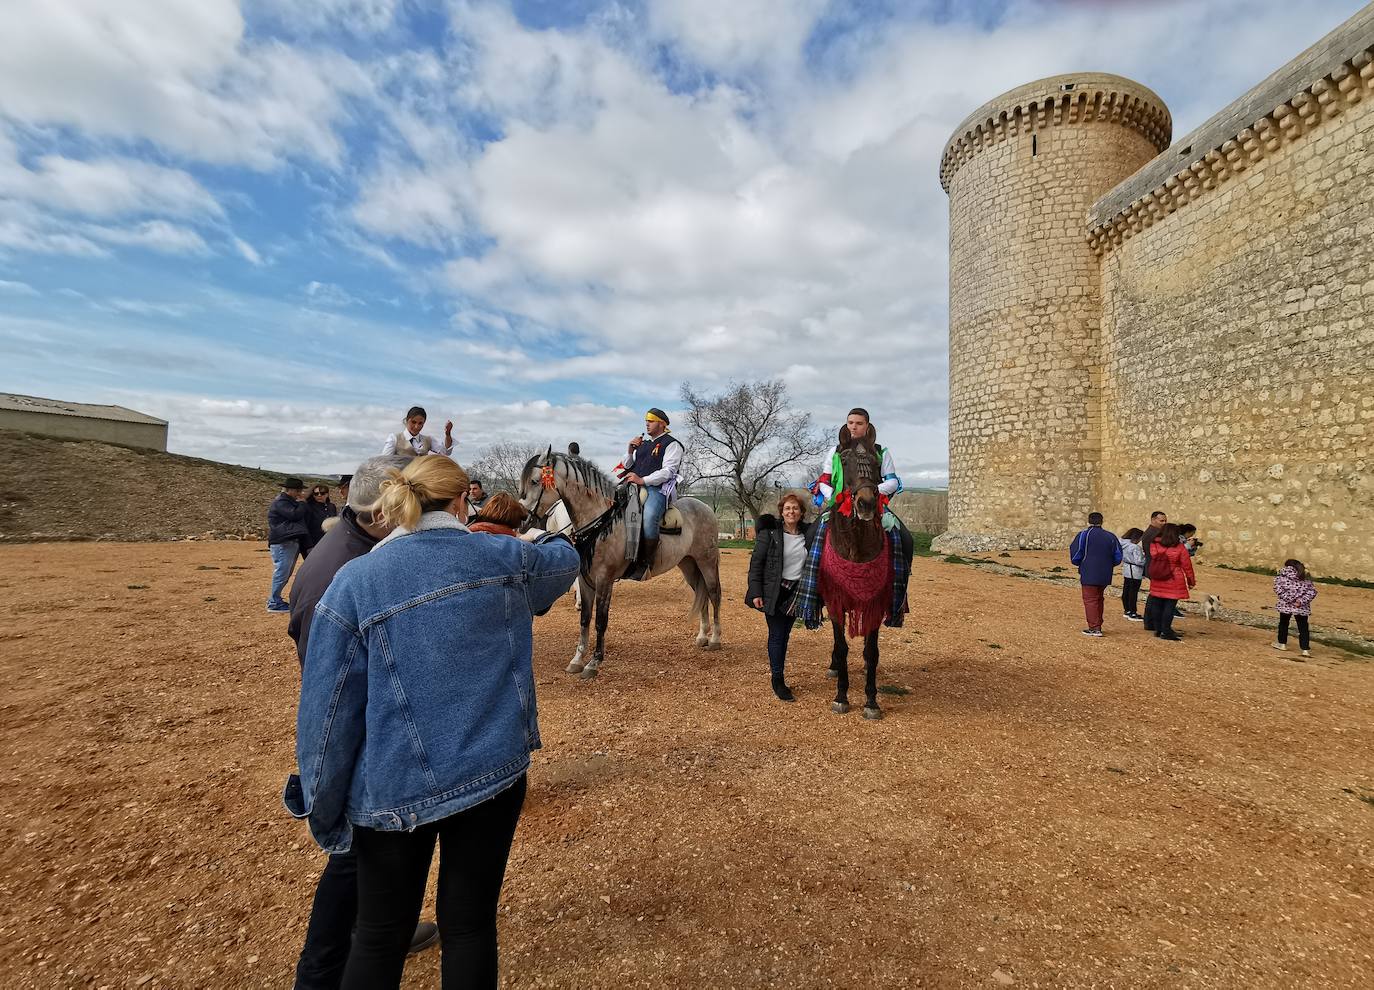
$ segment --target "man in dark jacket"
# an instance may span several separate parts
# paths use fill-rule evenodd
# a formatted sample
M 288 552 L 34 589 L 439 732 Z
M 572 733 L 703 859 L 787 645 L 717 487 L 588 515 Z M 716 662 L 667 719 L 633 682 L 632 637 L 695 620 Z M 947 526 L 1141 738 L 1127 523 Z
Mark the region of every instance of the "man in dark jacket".
M 1122 560 L 1120 541 L 1115 534 L 1102 529 L 1103 517 L 1100 512 L 1091 512 L 1088 518 L 1089 526 L 1075 537 L 1070 548 L 1070 561 L 1079 568 L 1083 599 L 1087 622 L 1083 634 L 1092 637 L 1102 637 L 1105 587 L 1111 584 L 1114 569 Z
M 266 606 L 268 612 L 289 613 L 289 605 L 280 596 L 289 579 L 308 533 L 307 517 L 308 509 L 305 500 L 303 483 L 299 478 L 289 477 L 282 482 L 282 490 L 270 506 L 267 515 L 269 548 L 274 568 L 269 596 Z
M 288 634 L 295 640 L 299 662 L 304 663 L 314 610 L 337 572 L 348 562 L 369 552 L 392 528 L 376 521 L 370 509 L 380 496 L 380 487 L 389 469 L 403 470 L 409 462 L 409 457 L 379 456 L 365 461 L 351 478 L 348 500 L 336 524 L 326 533 L 302 565 L 292 589 Z M 296 968 L 296 990 L 334 990 L 339 987 L 350 949 L 357 912 L 357 862 L 355 852 L 331 855 L 318 882 L 305 942 Z M 437 927 L 431 922 L 420 922 L 411 942 L 411 953 L 437 943 Z

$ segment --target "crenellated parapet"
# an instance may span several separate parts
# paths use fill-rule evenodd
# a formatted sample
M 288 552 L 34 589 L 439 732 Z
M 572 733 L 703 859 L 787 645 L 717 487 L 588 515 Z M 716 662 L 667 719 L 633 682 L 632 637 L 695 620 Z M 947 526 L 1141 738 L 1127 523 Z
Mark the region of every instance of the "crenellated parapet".
M 1012 138 L 1058 126 L 1091 123 L 1120 126 L 1139 132 L 1161 151 L 1168 146 L 1172 128 L 1171 115 L 1163 102 L 1152 90 L 1124 77 L 1101 73 L 1079 73 L 1045 78 L 1013 90 L 983 105 L 957 127 L 946 146 L 940 165 L 940 182 L 948 193 L 951 180 L 960 167 L 985 149 Z
M 1295 142 L 1316 131 L 1362 101 L 1374 99 L 1374 8 L 1372 4 L 1340 29 L 1230 105 L 1099 200 L 1088 215 L 1087 230 L 1090 246 L 1099 254 L 1107 253 L 1135 234 L 1247 172 L 1288 143 Z

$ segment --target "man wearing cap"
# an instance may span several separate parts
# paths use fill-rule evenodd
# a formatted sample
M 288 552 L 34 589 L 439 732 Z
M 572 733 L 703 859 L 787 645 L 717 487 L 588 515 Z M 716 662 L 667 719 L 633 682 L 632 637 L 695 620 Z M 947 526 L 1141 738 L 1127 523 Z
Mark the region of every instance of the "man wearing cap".
M 663 410 L 655 407 L 648 410 L 645 416 L 645 433 L 629 442 L 626 469 L 621 479 L 626 483 L 646 488 L 647 494 L 643 507 L 643 538 L 640 550 L 640 563 L 632 577 L 637 581 L 648 577 L 659 543 L 661 522 L 669 503 L 675 497 L 678 472 L 684 453 L 683 445 L 669 433 L 669 418 Z
M 281 593 L 290 577 L 304 541 L 308 534 L 307 514 L 309 510 L 305 501 L 304 484 L 299 478 L 288 477 L 281 484 L 281 491 L 269 508 L 267 516 L 269 549 L 274 567 L 270 592 L 266 607 L 268 612 L 285 613 L 291 611 L 288 603 L 281 598 Z

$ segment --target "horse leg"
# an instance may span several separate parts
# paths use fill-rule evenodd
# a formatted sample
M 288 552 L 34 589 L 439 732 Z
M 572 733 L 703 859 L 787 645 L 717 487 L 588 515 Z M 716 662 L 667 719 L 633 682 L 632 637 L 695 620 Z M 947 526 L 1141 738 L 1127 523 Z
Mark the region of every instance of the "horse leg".
M 848 696 L 849 681 L 847 661 L 849 649 L 842 618 L 838 620 L 831 618 L 834 641 L 831 668 L 837 679 L 837 692 L 832 707 L 832 712 L 843 715 L 849 711 Z
M 585 658 L 588 644 L 591 619 L 595 599 L 595 595 L 585 577 L 579 575 L 576 584 L 578 595 L 580 630 L 579 644 L 573 657 L 565 671 L 575 674 L 582 672 L 586 664 Z
M 609 619 L 609 611 L 613 587 L 613 580 L 598 585 L 595 592 L 596 634 L 595 644 L 590 661 L 585 666 L 580 676 L 584 679 L 590 679 L 596 676 L 604 657 L 604 638 Z
M 705 583 L 707 594 L 707 602 L 703 606 L 701 618 L 704 632 L 708 609 L 713 613 L 709 639 L 704 648 L 712 651 L 721 649 L 721 635 L 720 610 L 722 593 L 718 567 L 718 557 L 699 564 L 699 570 Z
M 867 719 L 874 720 L 882 718 L 882 711 L 877 700 L 877 672 L 879 656 L 878 631 L 874 630 L 865 638 L 864 649 L 865 673 L 865 705 L 862 716 Z
M 709 643 L 707 609 L 707 603 L 703 588 L 703 576 L 695 560 L 690 557 L 683 557 L 679 562 L 678 566 L 694 596 L 691 616 L 698 621 L 698 631 L 695 644 L 700 648 L 705 649 Z

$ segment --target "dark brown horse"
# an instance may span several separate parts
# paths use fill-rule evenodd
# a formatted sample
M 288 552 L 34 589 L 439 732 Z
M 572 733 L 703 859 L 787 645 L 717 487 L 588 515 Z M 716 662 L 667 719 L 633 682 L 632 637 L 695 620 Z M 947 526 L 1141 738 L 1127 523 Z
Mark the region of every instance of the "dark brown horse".
M 839 430 L 839 448 L 844 487 L 836 489 L 836 503 L 830 513 L 826 531 L 827 547 L 822 551 L 818 586 L 831 622 L 834 639 L 830 676 L 837 677 L 837 693 L 831 711 L 840 714 L 849 712 L 848 636 L 860 636 L 864 639 L 865 683 L 864 718 L 879 719 L 883 715 L 877 700 L 878 635 L 881 624 L 889 615 L 893 591 L 891 551 L 882 522 L 878 486 L 881 480 L 881 466 L 876 447 L 876 430 L 871 424 L 865 437 L 855 440 L 844 425 Z

